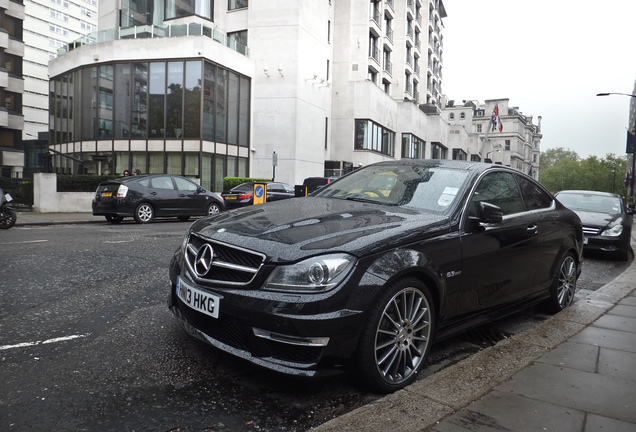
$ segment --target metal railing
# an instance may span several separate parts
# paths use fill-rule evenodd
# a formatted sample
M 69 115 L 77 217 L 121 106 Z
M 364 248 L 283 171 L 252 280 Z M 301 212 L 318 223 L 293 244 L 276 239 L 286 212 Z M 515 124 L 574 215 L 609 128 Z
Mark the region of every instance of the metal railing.
M 58 49 L 57 54 L 59 56 L 63 55 L 83 45 L 92 45 L 116 40 L 129 39 L 140 39 L 173 37 L 196 36 L 202 36 L 210 38 L 245 56 L 249 56 L 249 48 L 237 41 L 233 38 L 229 38 L 225 32 L 197 23 L 189 23 L 191 24 L 157 25 L 149 25 L 135 26 L 127 28 L 116 28 L 89 33 L 73 41 Z

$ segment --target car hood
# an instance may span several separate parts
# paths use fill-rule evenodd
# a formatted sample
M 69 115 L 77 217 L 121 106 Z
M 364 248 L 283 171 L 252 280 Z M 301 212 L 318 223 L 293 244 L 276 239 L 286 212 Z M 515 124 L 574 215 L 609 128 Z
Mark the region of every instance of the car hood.
M 575 210 L 575 212 L 581 220 L 583 226 L 594 227 L 602 229 L 609 225 L 613 225 L 614 222 L 624 216 L 620 213 L 614 214 Z
M 273 262 L 292 261 L 326 252 L 347 252 L 359 257 L 410 242 L 415 238 L 422 239 L 450 230 L 448 217 L 389 206 L 330 198 L 305 197 L 275 202 L 224 212 L 215 217 L 202 219 L 192 225 L 192 231 L 197 232 L 205 237 L 263 253 Z

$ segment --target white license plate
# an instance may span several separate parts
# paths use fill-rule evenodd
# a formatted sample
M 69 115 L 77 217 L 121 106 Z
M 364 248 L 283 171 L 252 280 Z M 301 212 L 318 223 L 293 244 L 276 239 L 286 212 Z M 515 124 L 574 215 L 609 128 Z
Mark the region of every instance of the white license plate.
M 588 238 L 586 237 L 584 237 L 583 243 L 584 245 L 588 244 Z
M 220 303 L 221 297 L 198 289 L 191 286 L 184 282 L 183 278 L 179 277 L 177 279 L 176 292 L 177 296 L 188 306 L 193 309 L 214 318 L 219 318 L 219 313 Z

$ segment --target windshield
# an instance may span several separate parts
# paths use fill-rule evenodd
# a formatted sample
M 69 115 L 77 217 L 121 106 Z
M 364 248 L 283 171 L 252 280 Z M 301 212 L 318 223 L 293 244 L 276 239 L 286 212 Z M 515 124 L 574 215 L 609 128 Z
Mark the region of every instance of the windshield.
M 426 167 L 415 165 L 381 165 L 366 166 L 331 184 L 327 185 L 313 196 L 364 201 L 415 209 L 440 212 L 446 211 L 456 198 L 468 175 L 465 170 L 434 167 Z
M 576 193 L 560 193 L 555 196 L 565 206 L 573 210 L 577 210 L 604 213 L 622 213 L 621 199 L 617 197 L 592 194 Z

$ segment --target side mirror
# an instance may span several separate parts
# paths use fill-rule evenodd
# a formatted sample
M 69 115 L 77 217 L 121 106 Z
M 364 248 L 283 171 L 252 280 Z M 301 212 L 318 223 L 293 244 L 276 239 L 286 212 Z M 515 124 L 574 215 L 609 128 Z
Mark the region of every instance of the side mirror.
M 478 202 L 478 216 L 479 222 L 487 223 L 492 224 L 498 224 L 502 222 L 503 218 L 503 212 L 501 208 L 495 205 L 485 202 Z
M 206 191 L 203 187 L 199 186 L 198 185 L 197 192 L 198 193 L 205 193 Z

